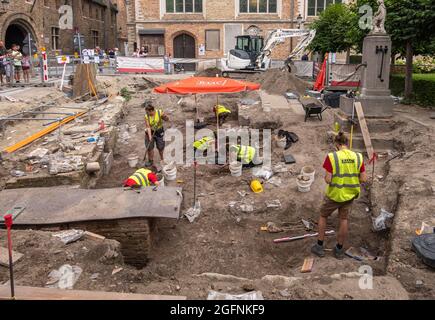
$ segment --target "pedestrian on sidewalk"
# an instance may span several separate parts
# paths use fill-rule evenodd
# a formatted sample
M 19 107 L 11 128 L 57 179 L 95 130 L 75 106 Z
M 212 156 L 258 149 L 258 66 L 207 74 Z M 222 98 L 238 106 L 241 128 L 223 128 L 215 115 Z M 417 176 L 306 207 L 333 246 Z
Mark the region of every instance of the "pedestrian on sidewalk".
M 164 130 L 163 121 L 169 121 L 169 117 L 160 109 L 156 109 L 152 102 L 147 101 L 144 104 L 146 112 L 145 119 L 145 129 L 146 133 L 145 138 L 145 148 L 146 146 L 144 162 L 148 153 L 148 162 L 145 166 L 152 166 L 154 159 L 154 148 L 156 144 L 156 146 L 159 152 L 161 160 L 164 161 L 164 150 L 165 146 L 164 135 Z
M 3 60 L 3 65 L 5 70 L 6 82 L 8 84 L 10 84 L 13 76 L 13 70 L 14 66 L 13 65 L 12 50 L 7 50 L 6 56 Z
M 30 83 L 30 66 L 31 68 L 30 61 L 30 56 L 24 54 L 23 57 L 22 62 L 22 66 L 24 82 L 26 83 Z
M 7 75 L 6 74 L 5 68 L 3 62 L 3 61 L 7 56 L 7 51 L 3 41 L 0 41 L 0 81 L 2 86 L 3 84 L 3 76 Z
M 12 46 L 12 51 L 11 55 L 13 59 L 13 63 L 14 69 L 15 79 L 16 83 L 20 83 L 20 80 L 22 68 L 22 60 L 23 56 L 21 52 L 19 51 L 20 47 L 18 45 L 14 44 Z
M 164 67 L 165 73 L 166 75 L 170 74 L 170 56 L 171 58 L 170 54 L 165 54 L 164 57 Z
M 338 210 L 340 221 L 337 237 L 337 243 L 334 249 L 334 254 L 337 259 L 343 259 L 345 250 L 343 246 L 348 237 L 348 217 L 351 211 L 353 201 L 359 197 L 361 190 L 360 184 L 367 181 L 367 178 L 362 154 L 348 150 L 348 139 L 343 132 L 339 132 L 334 141 L 336 151 L 328 154 L 324 162 L 323 167 L 326 171 L 325 180 L 328 185 L 323 203 L 320 210 L 320 216 L 318 224 L 318 242 L 311 248 L 311 252 L 321 257 L 325 255 L 323 247 L 325 236 L 327 218 L 336 210 Z

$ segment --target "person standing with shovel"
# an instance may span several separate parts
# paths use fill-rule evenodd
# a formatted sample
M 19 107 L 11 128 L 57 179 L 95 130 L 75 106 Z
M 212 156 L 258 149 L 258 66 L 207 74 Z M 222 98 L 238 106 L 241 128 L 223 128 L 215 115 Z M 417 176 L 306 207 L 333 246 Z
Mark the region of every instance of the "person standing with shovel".
M 154 105 L 150 102 L 146 102 L 145 105 L 146 112 L 145 119 L 145 154 L 144 158 L 145 166 L 152 166 L 154 159 L 154 148 L 156 144 L 161 160 L 164 161 L 164 150 L 165 146 L 163 121 L 169 121 L 169 117 L 160 109 L 155 109 Z M 148 157 L 148 161 L 146 161 L 147 155 Z

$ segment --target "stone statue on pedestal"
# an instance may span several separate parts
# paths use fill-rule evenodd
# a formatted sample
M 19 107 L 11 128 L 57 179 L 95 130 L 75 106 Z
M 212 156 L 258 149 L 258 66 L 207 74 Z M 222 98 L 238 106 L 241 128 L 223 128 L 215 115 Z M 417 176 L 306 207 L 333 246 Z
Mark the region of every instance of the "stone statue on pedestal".
M 386 32 L 384 24 L 385 24 L 386 14 L 386 7 L 384 3 L 384 0 L 377 0 L 379 4 L 378 10 L 377 11 L 373 19 L 373 28 L 371 34 L 385 34 Z

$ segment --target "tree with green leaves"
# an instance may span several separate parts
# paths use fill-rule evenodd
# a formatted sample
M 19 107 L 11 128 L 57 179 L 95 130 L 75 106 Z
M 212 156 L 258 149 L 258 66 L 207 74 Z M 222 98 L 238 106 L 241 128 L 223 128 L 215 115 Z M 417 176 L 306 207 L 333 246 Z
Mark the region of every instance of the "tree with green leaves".
M 358 27 L 358 21 L 359 17 L 357 12 L 351 10 L 349 6 L 342 4 L 335 4 L 329 6 L 322 12 L 317 20 L 312 23 L 311 28 L 316 30 L 316 36 L 310 45 L 310 49 L 319 52 L 323 55 L 327 52 L 339 52 L 348 50 L 356 44 L 361 33 Z
M 387 9 L 386 29 L 391 36 L 393 43 L 393 50 L 397 53 L 405 53 L 406 61 L 405 94 L 405 98 L 411 98 L 413 89 L 412 84 L 413 58 L 416 54 L 429 54 L 434 55 L 435 39 L 435 0 L 386 0 L 385 2 Z
M 400 53 L 406 57 L 405 98 L 412 98 L 412 79 L 413 59 L 414 55 L 435 55 L 435 0 L 385 0 L 387 12 L 386 23 L 386 31 L 391 36 L 393 44 L 392 55 Z M 376 11 L 379 3 L 375 0 L 357 0 L 349 5 L 338 4 L 328 6 L 326 10 L 321 13 L 319 19 L 312 23 L 311 28 L 316 30 L 316 36 L 310 46 L 311 49 L 323 53 L 345 51 L 352 48 L 361 53 L 364 38 L 371 31 L 367 29 L 360 29 L 359 22 L 364 13 L 359 12 L 362 5 L 369 5 L 372 9 L 373 15 Z

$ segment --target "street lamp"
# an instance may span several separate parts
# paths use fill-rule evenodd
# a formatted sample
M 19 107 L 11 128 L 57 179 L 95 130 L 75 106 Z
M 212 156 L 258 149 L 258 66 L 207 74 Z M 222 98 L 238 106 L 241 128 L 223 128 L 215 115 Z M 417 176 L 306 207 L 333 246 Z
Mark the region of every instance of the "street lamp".
M 303 19 L 300 13 L 299 13 L 296 19 L 298 25 L 298 29 L 300 29 L 303 22 Z

